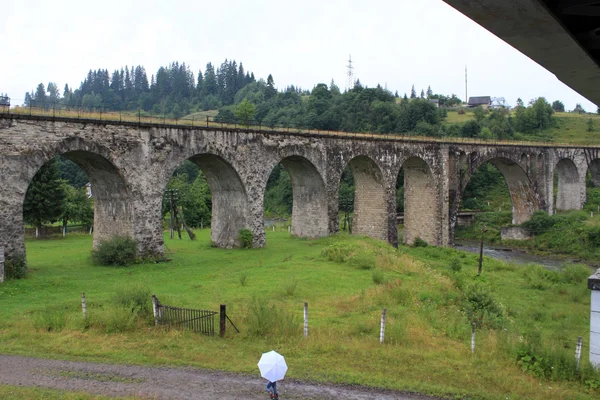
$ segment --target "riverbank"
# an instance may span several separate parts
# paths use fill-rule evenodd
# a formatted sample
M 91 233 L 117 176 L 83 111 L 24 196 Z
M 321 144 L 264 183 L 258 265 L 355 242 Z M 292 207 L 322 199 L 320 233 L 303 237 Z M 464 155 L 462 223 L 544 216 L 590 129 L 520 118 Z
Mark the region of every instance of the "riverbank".
M 481 231 L 485 228 L 484 241 L 486 245 L 497 246 L 524 251 L 530 255 L 559 260 L 570 260 L 576 263 L 584 263 L 593 267 L 600 267 L 600 216 L 587 211 L 571 211 L 550 216 L 544 212 L 539 211 L 528 221 L 522 225 L 532 233 L 532 239 L 526 240 L 502 240 L 500 236 L 500 228 L 509 225 L 512 217 L 511 212 L 493 212 L 476 214 L 473 224 L 467 227 L 456 227 L 454 239 L 458 242 L 464 241 L 477 242 L 481 241 Z

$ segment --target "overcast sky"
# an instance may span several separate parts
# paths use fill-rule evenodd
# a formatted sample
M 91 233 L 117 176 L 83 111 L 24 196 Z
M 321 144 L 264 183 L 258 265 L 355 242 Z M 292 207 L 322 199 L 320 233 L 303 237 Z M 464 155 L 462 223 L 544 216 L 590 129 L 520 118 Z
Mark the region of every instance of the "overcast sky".
M 409 93 L 413 83 L 418 93 L 429 85 L 435 93 L 465 95 L 465 65 L 468 65 L 468 96 L 504 97 L 511 106 L 519 96 L 526 102 L 542 95 L 550 101 L 562 100 L 569 111 L 579 102 L 588 111 L 595 111 L 597 107 L 556 79 L 552 74 L 440 0 L 363 0 L 243 1 L 239 0 L 119 1 L 106 0 L 97 2 L 62 0 L 6 0 L 0 9 L 0 92 L 7 92 L 14 104 L 23 102 L 25 92 L 34 89 L 40 83 L 56 82 L 61 90 L 66 83 L 77 89 L 89 69 L 107 69 L 111 72 L 125 65 L 144 65 L 149 76 L 173 61 L 186 62 L 196 74 L 208 61 L 217 66 L 227 58 L 242 61 L 245 69 L 264 79 L 271 73 L 278 88 L 282 89 L 291 84 L 308 89 L 321 82 L 329 84 L 332 78 L 343 91 L 346 84 L 348 58 L 351 53 L 355 75 L 363 85 L 371 87 L 379 83 L 393 92 Z

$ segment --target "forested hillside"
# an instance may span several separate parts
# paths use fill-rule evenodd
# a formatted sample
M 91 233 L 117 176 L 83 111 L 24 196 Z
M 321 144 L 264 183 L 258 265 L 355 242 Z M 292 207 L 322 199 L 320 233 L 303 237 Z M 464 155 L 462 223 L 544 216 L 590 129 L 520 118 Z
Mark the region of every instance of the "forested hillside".
M 588 114 L 578 105 L 573 113 L 566 113 L 563 103 L 557 99 L 551 104 L 543 98 L 532 99 L 526 104 L 520 99 L 512 110 L 501 108 L 487 110 L 480 107 L 464 110 L 461 99 L 454 95 L 437 94 L 429 87 L 418 95 L 413 85 L 408 95 L 393 94 L 379 85 L 373 88 L 365 87 L 358 80 L 352 89 L 343 91 L 332 81 L 328 84 L 318 83 L 310 91 L 291 86 L 278 91 L 272 74 L 266 80 L 257 78 L 234 60 L 226 60 L 216 68 L 209 62 L 203 71 L 194 72 L 184 63 L 174 62 L 149 76 L 142 65 L 121 68 L 110 73 L 105 69 L 90 70 L 77 89 L 65 85 L 62 96 L 56 83 L 38 84 L 36 90 L 25 94 L 25 105 L 39 107 L 78 107 L 128 112 L 141 111 L 148 115 L 164 115 L 175 118 L 210 110 L 218 121 L 325 130 L 412 135 L 453 138 L 459 137 L 489 140 L 567 141 L 579 143 L 594 141 L 600 126 L 600 122 L 595 115 Z M 211 197 L 205 177 L 194 164 L 187 162 L 177 170 L 168 187 L 178 189 L 186 220 L 193 227 L 210 225 Z M 482 210 L 499 209 L 509 202 L 502 177 L 492 166 L 485 166 L 475 173 L 467 190 L 464 208 Z M 289 216 L 292 208 L 292 190 L 288 173 L 278 165 L 271 175 L 265 195 L 265 212 L 271 216 Z M 62 179 L 74 188 L 80 188 L 88 181 L 85 173 L 67 159 L 61 159 L 51 168 L 58 168 Z M 350 171 L 345 171 L 340 189 L 340 209 L 347 217 L 353 210 L 354 183 Z M 401 172 L 397 185 L 397 211 L 403 211 L 403 180 Z M 439 107 L 431 101 L 436 100 Z

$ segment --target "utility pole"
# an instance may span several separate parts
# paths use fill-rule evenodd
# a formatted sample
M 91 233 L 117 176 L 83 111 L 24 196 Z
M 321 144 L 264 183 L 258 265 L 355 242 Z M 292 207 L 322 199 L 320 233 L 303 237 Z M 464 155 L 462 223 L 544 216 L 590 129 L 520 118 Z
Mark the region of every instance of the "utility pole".
M 468 103 L 468 96 L 467 75 L 467 67 L 465 64 L 465 103 Z
M 482 264 L 483 248 L 484 234 L 486 231 L 485 225 L 481 231 L 481 237 L 480 248 L 479 259 L 478 272 L 478 276 L 480 276 L 482 271 Z

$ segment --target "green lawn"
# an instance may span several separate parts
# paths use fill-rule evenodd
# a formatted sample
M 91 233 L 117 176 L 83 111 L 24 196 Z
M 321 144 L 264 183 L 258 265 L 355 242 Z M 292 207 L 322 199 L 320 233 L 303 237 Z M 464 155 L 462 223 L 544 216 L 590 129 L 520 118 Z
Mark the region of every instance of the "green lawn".
M 287 232 L 267 232 L 267 245 L 264 249 L 227 250 L 210 247 L 208 230 L 198 231 L 198 241 L 165 239 L 172 262 L 155 264 L 141 264 L 126 268 L 101 267 L 90 264 L 91 237 L 73 235 L 65 239 L 28 241 L 29 278 L 0 284 L 0 352 L 52 358 L 152 365 L 182 365 L 254 374 L 260 353 L 273 349 L 285 354 L 291 378 L 365 385 L 465 398 L 500 399 L 535 399 L 594 398 L 600 394 L 582 381 L 600 382 L 600 377 L 588 371 L 569 380 L 541 380 L 522 370 L 535 364 L 517 364 L 517 349 L 525 342 L 536 345 L 541 354 L 566 354 L 571 362 L 577 336 L 584 336 L 583 364 L 587 366 L 589 327 L 589 295 L 584 278 L 563 279 L 563 275 L 548 277 L 536 268 L 509 265 L 486 258 L 483 278 L 475 279 L 476 256 L 451 249 L 427 247 L 393 249 L 385 243 L 343 235 L 315 240 L 291 239 Z M 133 328 L 116 334 L 107 322 L 115 290 L 142 285 L 168 305 L 218 310 L 220 304 L 226 304 L 230 318 L 242 331 L 237 335 L 230 326 L 226 338 L 200 336 L 194 333 L 158 329 L 140 319 Z M 505 316 L 498 328 L 478 330 L 476 355 L 470 353 L 471 330 L 461 306 L 467 290 L 476 280 L 494 296 Z M 310 333 L 307 339 L 302 336 L 303 302 L 309 302 Z M 386 341 L 379 345 L 379 327 L 382 308 L 387 308 Z M 81 315 L 81 292 L 87 293 L 89 321 L 84 324 Z

